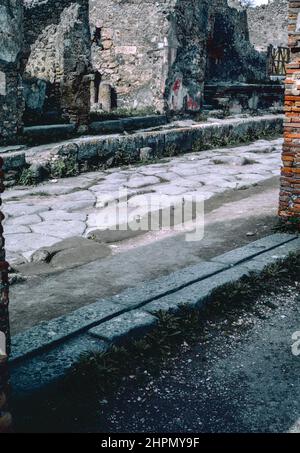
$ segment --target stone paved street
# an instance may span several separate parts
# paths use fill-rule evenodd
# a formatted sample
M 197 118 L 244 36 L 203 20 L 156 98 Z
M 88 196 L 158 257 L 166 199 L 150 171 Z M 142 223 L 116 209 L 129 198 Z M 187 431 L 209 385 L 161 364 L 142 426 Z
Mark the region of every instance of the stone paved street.
M 3 196 L 3 208 L 6 218 L 4 227 L 6 240 L 7 259 L 12 264 L 19 264 L 38 259 L 34 253 L 41 248 L 49 247 L 68 238 L 93 236 L 94 231 L 109 228 L 114 229 L 116 224 L 123 226 L 128 214 L 131 220 L 147 214 L 148 209 L 156 210 L 161 200 L 170 197 L 196 195 L 206 200 L 227 190 L 234 191 L 246 189 L 279 174 L 282 139 L 272 140 L 260 140 L 248 145 L 230 148 L 199 152 L 166 159 L 152 164 L 120 168 L 83 174 L 76 177 L 51 181 L 34 187 L 16 187 L 5 192 Z M 120 192 L 127 191 L 129 198 L 128 207 L 120 197 Z M 116 203 L 119 208 L 119 217 L 116 223 L 115 208 Z M 151 207 L 144 206 L 151 196 Z M 112 239 L 104 242 L 114 242 Z

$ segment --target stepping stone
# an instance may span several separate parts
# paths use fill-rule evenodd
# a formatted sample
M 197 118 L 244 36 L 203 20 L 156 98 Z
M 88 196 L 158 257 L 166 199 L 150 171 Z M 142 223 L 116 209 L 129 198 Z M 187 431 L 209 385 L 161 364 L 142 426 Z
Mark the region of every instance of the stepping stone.
M 130 229 L 126 230 L 111 230 L 108 229 L 104 230 L 96 230 L 89 232 L 87 238 L 99 243 L 115 243 L 134 238 L 146 233 L 146 231 L 139 230 L 135 231 Z
M 50 247 L 45 247 L 35 252 L 32 256 L 32 261 L 38 262 L 39 258 L 42 262 L 45 260 L 49 262 L 52 267 L 65 269 L 66 268 L 74 267 L 85 264 L 92 261 L 105 258 L 111 255 L 111 250 L 107 245 L 96 243 L 87 239 L 79 237 L 72 237 L 59 242 Z

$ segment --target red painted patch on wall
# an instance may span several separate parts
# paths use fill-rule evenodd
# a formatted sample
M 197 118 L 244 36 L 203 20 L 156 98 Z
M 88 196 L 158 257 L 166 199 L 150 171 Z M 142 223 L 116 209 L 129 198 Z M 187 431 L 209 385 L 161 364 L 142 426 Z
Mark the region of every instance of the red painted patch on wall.
M 181 87 L 181 81 L 182 80 L 178 79 L 174 82 L 173 89 L 174 93 L 177 94 L 178 94 L 179 91 Z
M 199 103 L 189 96 L 188 95 L 187 102 L 187 106 L 188 110 L 198 110 L 200 107 Z

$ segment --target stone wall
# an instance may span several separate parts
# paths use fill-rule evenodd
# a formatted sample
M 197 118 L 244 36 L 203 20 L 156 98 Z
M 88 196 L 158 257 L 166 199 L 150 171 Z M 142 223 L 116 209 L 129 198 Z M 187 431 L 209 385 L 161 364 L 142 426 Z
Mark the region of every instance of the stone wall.
M 289 46 L 291 50 L 292 58 L 292 62 L 288 65 L 287 72 L 285 98 L 285 111 L 284 144 L 282 157 L 283 163 L 281 179 L 280 205 L 279 212 L 280 216 L 285 219 L 300 219 L 300 0 L 290 0 L 289 9 Z
M 89 83 L 86 77 L 90 72 L 90 54 L 89 5 L 88 0 L 24 0 L 25 8 L 25 25 L 24 74 L 23 79 L 28 121 L 40 116 L 42 122 L 57 122 L 61 120 L 78 123 L 86 123 L 89 112 Z
M 109 83 L 112 88 L 112 104 L 121 108 L 141 110 L 147 108 L 161 112 L 166 109 L 172 111 L 200 111 L 202 102 L 204 81 L 208 72 L 209 78 L 218 79 L 222 76 L 226 80 L 233 79 L 243 81 L 263 78 L 265 74 L 265 61 L 254 50 L 249 42 L 245 10 L 238 10 L 232 2 L 230 8 L 226 0 L 167 0 L 154 2 L 150 0 L 90 0 L 90 19 L 92 31 L 92 61 L 94 69 L 99 73 L 98 83 Z M 207 64 L 208 56 L 209 36 L 212 46 L 209 65 Z M 102 101 L 101 96 L 94 96 L 101 108 Z M 216 55 L 216 48 L 220 50 L 220 56 Z
M 206 78 L 210 83 L 215 81 L 243 82 L 249 83 L 265 81 L 266 76 L 266 58 L 255 50 L 250 42 L 247 15 L 246 10 L 240 6 L 239 0 L 214 0 L 210 2 L 210 12 L 208 42 L 208 52 Z
M 0 142 L 17 133 L 22 126 L 22 113 L 23 107 L 21 81 L 19 73 L 20 71 L 20 61 L 22 46 L 22 5 L 21 0 L 0 0 Z
M 169 65 L 174 61 L 178 44 L 176 36 L 172 32 L 172 26 L 168 11 L 176 1 L 168 0 L 163 3 L 146 0 L 90 0 L 90 15 L 93 44 L 92 49 L 92 60 L 94 68 L 100 73 L 102 81 L 110 83 L 115 91 L 114 106 L 136 109 L 142 109 L 150 107 L 161 112 L 164 110 L 164 100 L 162 95 L 164 91 Z
M 247 12 L 248 16 L 249 30 L 251 43 L 252 43 L 258 51 L 266 51 L 269 45 L 271 44 L 276 47 L 279 46 L 287 46 L 288 42 L 288 0 L 271 0 L 268 5 L 263 5 L 253 8 L 249 8 Z

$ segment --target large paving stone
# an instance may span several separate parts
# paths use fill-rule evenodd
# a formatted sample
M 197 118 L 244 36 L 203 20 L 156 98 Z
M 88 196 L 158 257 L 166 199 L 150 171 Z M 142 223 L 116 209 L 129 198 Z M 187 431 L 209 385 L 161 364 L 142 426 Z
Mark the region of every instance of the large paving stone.
M 51 205 L 52 209 L 56 209 L 59 208 L 66 211 L 71 212 L 81 211 L 89 209 L 93 207 L 94 207 L 95 201 L 89 200 L 84 200 L 80 201 L 64 202 L 58 203 L 56 202 Z
M 4 214 L 13 217 L 25 216 L 39 213 L 45 211 L 49 210 L 49 207 L 46 206 L 41 204 L 40 205 L 18 202 L 7 202 L 3 208 Z
M 90 187 L 89 190 L 94 193 L 97 194 L 112 192 L 114 192 L 118 191 L 123 188 L 123 182 L 125 183 L 125 181 L 124 181 L 116 183 L 105 181 L 104 181 Z
M 180 187 L 174 184 L 174 185 L 171 183 L 165 183 L 167 184 L 162 184 L 156 187 L 155 188 L 156 192 L 160 194 L 174 196 L 183 194 L 186 192 L 186 188 L 184 187 Z
M 5 236 L 7 235 L 14 234 L 27 233 L 31 233 L 31 228 L 30 230 L 29 226 L 21 225 L 14 225 L 6 224 L 5 227 Z
M 57 221 L 76 221 L 85 222 L 87 215 L 87 214 L 80 212 L 69 212 L 61 210 L 51 210 L 53 211 L 48 211 L 41 213 L 41 217 L 46 221 L 56 222 Z
M 73 193 L 62 195 L 51 200 L 51 207 L 54 211 L 55 209 L 62 210 L 70 211 L 72 212 L 77 210 L 81 210 L 87 208 L 93 207 L 96 201 L 95 197 L 88 189 L 83 191 L 77 191 Z
M 104 192 L 100 191 L 95 193 L 96 197 L 96 204 L 97 214 L 99 208 L 103 208 L 112 204 L 114 205 L 115 203 L 124 201 L 128 199 L 128 195 L 132 192 L 126 192 L 125 193 L 123 189 L 121 190 L 116 190 L 109 192 Z
M 32 225 L 31 228 L 34 233 L 38 233 L 47 236 L 52 236 L 63 239 L 73 236 L 80 236 L 84 233 L 86 226 L 84 222 L 79 221 L 75 220 L 64 221 L 60 221 L 45 221 L 39 224 Z
M 130 188 L 140 188 L 148 186 L 157 184 L 160 182 L 159 178 L 158 178 L 154 176 L 135 176 L 137 177 L 130 178 L 128 182 L 124 183 L 124 186 Z
M 165 196 L 161 194 L 154 192 L 156 193 L 148 193 L 136 195 L 131 197 L 128 201 L 128 207 L 136 207 L 140 206 L 149 208 L 149 210 L 156 210 L 159 208 L 169 207 L 177 203 L 182 202 L 182 196 L 175 195 L 173 196 Z
M 108 229 L 117 230 L 119 225 L 123 227 L 127 230 L 127 225 L 131 223 L 133 224 L 136 222 L 138 228 L 138 223 L 140 218 L 148 212 L 147 206 L 130 207 L 125 201 L 121 203 L 113 204 L 89 214 L 87 222 L 89 229 L 88 233 L 93 229 L 106 230 Z
M 94 337 L 111 342 L 120 342 L 125 339 L 137 338 L 147 333 L 154 328 L 158 321 L 158 319 L 149 313 L 139 310 L 135 310 L 120 315 L 100 325 L 89 330 L 89 334 Z
M 27 193 L 30 193 L 31 195 L 36 194 L 38 197 L 41 193 L 42 194 L 41 196 L 45 198 L 48 194 L 49 197 L 54 196 L 58 196 L 68 194 L 72 192 L 77 188 L 77 190 L 80 190 L 81 188 L 74 184 L 75 185 L 70 185 L 66 184 L 65 180 L 60 180 L 60 183 L 54 183 L 54 182 L 46 184 L 39 185 L 35 187 L 31 188 L 27 190 Z
M 46 235 L 35 233 L 25 233 L 23 234 L 8 234 L 6 237 L 6 249 L 11 253 L 18 253 L 22 254 L 26 252 L 32 252 L 40 248 L 50 246 L 57 242 L 59 239 L 49 234 L 45 236 Z
M 24 225 L 28 225 L 40 223 L 42 220 L 40 216 L 35 214 L 31 214 L 33 215 L 22 215 L 18 217 L 12 217 L 5 221 L 5 229 L 11 229 L 16 226 Z

